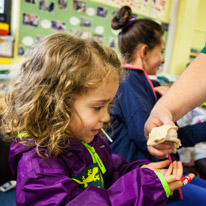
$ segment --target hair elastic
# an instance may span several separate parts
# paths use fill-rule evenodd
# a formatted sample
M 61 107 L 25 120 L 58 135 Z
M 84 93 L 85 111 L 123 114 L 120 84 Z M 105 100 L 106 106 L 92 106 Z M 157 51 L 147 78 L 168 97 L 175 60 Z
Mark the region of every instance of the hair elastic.
M 122 29 L 123 30 L 129 27 L 135 22 L 136 18 L 135 14 L 133 17 L 132 15 L 132 18 L 130 20 Z
M 186 176 L 182 178 L 181 177 L 181 181 L 183 185 L 183 186 L 189 183 L 190 181 L 191 183 L 191 177 L 188 175 Z

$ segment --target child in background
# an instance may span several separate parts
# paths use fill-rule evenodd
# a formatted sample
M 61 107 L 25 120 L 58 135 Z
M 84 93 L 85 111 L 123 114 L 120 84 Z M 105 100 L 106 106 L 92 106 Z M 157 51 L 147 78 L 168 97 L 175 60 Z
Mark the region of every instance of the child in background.
M 17 179 L 16 196 L 17 205 L 103 205 L 125 205 L 129 206 L 138 205 L 164 205 L 173 191 L 185 184 L 179 180 L 182 175 L 182 162 L 174 162 L 167 170 L 168 160 L 156 163 L 150 163 L 146 160 L 141 160 L 130 163 L 126 162 L 121 156 L 112 154 L 109 146 L 99 131 L 109 119 L 108 107 L 117 91 L 122 71 L 120 66 L 120 62 L 115 52 L 110 48 L 105 47 L 92 40 L 82 40 L 63 33 L 55 33 L 45 38 L 34 50 L 30 58 L 22 65 L 21 70 L 7 99 L 7 108 L 4 115 L 4 128 L 9 134 L 8 138 L 13 139 L 10 149 L 10 155 L 9 160 L 12 171 Z M 195 175 L 191 174 L 188 178 L 192 179 Z
M 129 6 L 123 6 L 115 15 L 112 20 L 111 25 L 112 29 L 117 30 L 121 29 L 118 38 L 118 45 L 125 64 L 123 66 L 126 72 L 124 74 L 124 80 L 120 85 L 115 99 L 114 106 L 111 110 L 111 127 L 108 131 L 113 141 L 111 145 L 112 152 L 122 155 L 127 161 L 131 162 L 140 159 L 147 159 L 151 161 L 159 161 L 156 157 L 152 156 L 148 150 L 147 145 L 147 141 L 144 135 L 144 125 L 152 109 L 157 101 L 156 91 L 162 95 L 166 94 L 167 88 L 163 87 L 153 87 L 152 83 L 148 76 L 149 75 L 155 75 L 161 66 L 165 61 L 163 56 L 165 45 L 164 31 L 160 24 L 150 19 L 143 18 L 137 19 Z M 206 123 L 203 123 L 182 128 L 178 130 L 178 135 L 184 144 L 189 143 L 194 145 L 194 141 L 199 142 L 205 140 L 206 132 L 205 127 Z M 189 185 L 183 188 L 183 195 L 185 198 L 179 202 L 173 203 L 176 205 L 180 204 L 185 205 L 194 204 L 195 198 L 191 196 L 191 194 L 196 195 L 195 191 L 199 189 L 199 194 L 203 193 L 206 194 L 206 182 L 200 179 L 195 177 L 196 181 L 192 181 L 193 185 Z M 204 195 L 198 200 L 198 203 L 203 200 L 206 202 Z M 172 148 L 167 153 L 173 153 Z M 187 201 L 187 197 L 192 200 L 191 201 Z
M 125 64 L 124 65 L 126 80 L 120 84 L 117 94 L 117 100 L 115 106 L 111 111 L 112 130 L 110 131 L 110 135 L 114 141 L 111 145 L 112 151 L 115 153 L 121 154 L 127 161 L 133 161 L 139 159 L 147 159 L 151 161 L 158 161 L 158 159 L 152 156 L 148 150 L 144 133 L 144 125 L 152 109 L 157 101 L 156 91 L 161 96 L 167 92 L 168 88 L 164 86 L 158 87 L 160 86 L 154 87 L 148 75 L 156 75 L 156 74 L 160 67 L 165 61 L 164 57 L 165 43 L 164 31 L 160 24 L 150 19 L 137 19 L 133 16 L 131 8 L 127 6 L 123 6 L 117 13 L 112 20 L 111 25 L 113 29 L 121 29 L 118 39 L 119 48 Z M 206 140 L 206 123 L 204 122 L 199 124 L 186 126 L 178 129 L 178 136 L 181 140 L 183 146 L 189 147 Z M 170 150 L 168 152 L 172 153 L 174 151 Z

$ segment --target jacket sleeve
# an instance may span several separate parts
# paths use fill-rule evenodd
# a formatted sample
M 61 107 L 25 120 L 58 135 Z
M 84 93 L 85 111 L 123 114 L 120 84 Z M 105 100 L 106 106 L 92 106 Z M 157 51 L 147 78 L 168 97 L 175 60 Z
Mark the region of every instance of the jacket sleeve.
M 97 205 L 104 206 L 108 205 L 115 206 L 134 206 L 132 205 L 139 206 L 159 206 L 167 204 L 167 198 L 170 193 L 169 188 L 167 184 L 165 179 L 160 180 L 162 177 L 159 178 L 154 172 L 149 169 L 145 168 L 137 168 L 124 175 L 115 182 L 108 190 L 99 188 L 92 186 L 89 187 L 84 191 L 67 204 L 67 206 L 92 205 Z
M 92 205 L 107 206 L 134 206 L 132 205 L 143 206 L 159 206 L 164 205 L 167 201 L 168 192 L 167 194 L 168 187 L 167 182 L 165 185 L 165 179 L 161 180 L 153 171 L 147 168 L 141 168 L 137 167 L 124 174 L 115 181 L 109 188 L 105 189 L 90 186 L 83 191 L 65 172 L 65 170 L 57 169 L 42 168 L 34 169 L 21 179 L 17 179 L 18 184 L 16 189 L 17 193 L 16 196 L 17 206 L 24 205 L 46 205 L 57 206 L 62 205 L 77 206 L 81 205 L 88 206 Z

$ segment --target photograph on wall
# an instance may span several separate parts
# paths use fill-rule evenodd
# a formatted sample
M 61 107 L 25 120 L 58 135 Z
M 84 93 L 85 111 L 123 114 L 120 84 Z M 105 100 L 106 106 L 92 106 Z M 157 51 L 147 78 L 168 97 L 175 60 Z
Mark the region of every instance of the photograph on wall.
M 79 12 L 84 13 L 86 12 L 86 2 L 74 0 L 73 3 L 73 9 Z
M 18 56 L 24 56 L 25 52 L 23 45 L 19 44 L 18 47 Z
M 35 4 L 36 2 L 36 0 L 25 0 L 26 2 Z
M 92 23 L 93 22 L 89 19 L 81 17 L 80 20 L 80 26 L 87 27 L 87 28 L 91 27 Z
M 3 4 L 5 4 L 4 0 L 0 0 L 0 13 L 1 17 L 0 15 L 2 21 L 3 17 L 4 19 L 3 14 L 5 14 L 5 7 L 4 9 L 5 5 Z
M 69 29 L 69 34 L 76 37 L 81 38 L 81 37 L 83 33 L 81 30 L 71 29 Z
M 19 11 L 21 18 L 20 17 L 19 36 L 18 43 L 15 49 L 15 54 L 21 57 L 25 57 L 32 48 L 41 38 L 55 32 L 62 31 L 70 33 L 72 35 L 77 36 L 84 39 L 87 38 L 94 38 L 98 41 L 105 45 L 113 48 L 118 47 L 114 40 L 111 37 L 117 38 L 119 31 L 115 31 L 111 30 L 110 24 L 113 12 L 119 10 L 115 7 L 112 7 L 103 3 L 97 3 L 96 0 L 34 0 L 36 1 L 28 0 L 21 0 L 20 3 L 20 11 Z M 27 32 L 29 28 L 31 31 Z M 35 1 L 35 4 L 31 3 Z
M 80 28 L 82 29 L 69 29 L 69 34 L 76 37 L 84 39 L 87 38 L 92 38 L 92 34 L 91 34 L 90 30 L 89 30 L 85 28 Z
M 65 9 L 66 11 L 67 7 L 67 0 L 58 0 L 58 7 L 61 9 Z
M 55 31 L 65 31 L 66 28 L 66 24 L 60 21 L 52 20 L 51 23 L 51 29 Z
M 52 12 L 54 9 L 54 2 L 44 0 L 40 0 L 39 3 L 39 10 L 45 11 L 48 12 Z
M 104 36 L 96 34 L 93 34 L 93 39 L 102 44 L 104 40 Z
M 37 35 L 36 40 L 36 44 L 37 44 L 45 38 L 45 36 L 39 35 Z
M 37 27 L 39 23 L 39 17 L 35 15 L 24 13 L 23 16 L 23 24 L 26 25 Z
M 108 9 L 100 7 L 97 7 L 97 16 L 103 17 L 107 17 L 108 11 Z
M 26 57 L 30 55 L 31 55 L 32 50 L 33 52 L 34 46 L 30 46 L 20 45 L 18 47 L 18 56 L 22 56 Z
M 115 49 L 117 48 L 117 38 L 111 37 L 109 39 L 109 47 Z

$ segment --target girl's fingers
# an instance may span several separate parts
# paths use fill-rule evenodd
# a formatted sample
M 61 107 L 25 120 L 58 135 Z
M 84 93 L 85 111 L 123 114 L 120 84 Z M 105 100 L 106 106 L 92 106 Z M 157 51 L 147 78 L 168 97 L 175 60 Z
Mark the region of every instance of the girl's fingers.
M 175 182 L 178 182 L 176 181 L 181 182 L 180 179 L 180 177 L 173 175 L 167 175 L 169 176 L 165 176 L 165 178 L 168 184 Z M 181 186 L 180 185 L 180 187 L 181 187 Z
M 166 179 L 169 185 L 171 192 L 177 189 L 182 187 L 183 186 L 187 184 L 193 179 L 195 175 L 191 173 L 190 174 L 184 177 L 180 178 L 178 176 L 170 175 L 172 176 L 167 176 Z M 175 180 L 175 178 L 179 179 L 180 180 Z
M 176 176 L 182 177 L 183 171 L 183 169 L 181 161 L 175 161 L 171 164 L 173 164 L 173 169 L 172 174 Z
M 173 164 L 170 164 L 168 169 L 167 170 L 165 174 L 165 176 L 168 176 L 172 174 L 173 168 Z
M 177 174 L 177 162 L 175 161 L 174 160 L 172 164 L 173 166 L 173 170 L 172 174 L 176 176 Z M 180 175 L 180 177 L 181 177 L 181 176 Z
M 183 172 L 183 168 L 182 163 L 183 162 L 179 161 L 177 163 L 177 174 L 175 175 L 179 175 L 177 176 L 182 177 Z
M 153 161 L 152 166 L 157 169 L 161 169 L 167 167 L 169 164 L 169 160 L 166 160 L 158 162 L 154 162 Z

